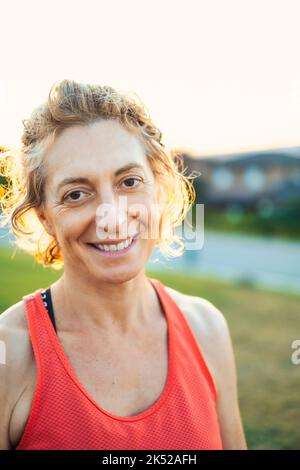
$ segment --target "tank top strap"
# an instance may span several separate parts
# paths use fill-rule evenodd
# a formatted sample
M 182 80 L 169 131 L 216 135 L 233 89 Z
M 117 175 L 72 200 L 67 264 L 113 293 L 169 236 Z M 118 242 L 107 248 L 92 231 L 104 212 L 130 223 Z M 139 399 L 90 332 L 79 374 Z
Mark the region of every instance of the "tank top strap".
M 182 352 L 187 347 L 192 350 L 196 358 L 199 362 L 200 366 L 209 386 L 214 402 L 217 402 L 218 394 L 215 382 L 210 371 L 199 344 L 194 333 L 185 316 L 180 308 L 167 291 L 165 287 L 158 279 L 148 278 L 151 283 L 155 284 L 156 289 L 162 303 L 163 303 L 165 311 L 172 317 L 172 326 L 175 337 L 175 352 L 180 357 L 178 350 L 179 348 Z
M 28 330 L 31 341 L 32 347 L 35 353 L 37 360 L 41 359 L 40 358 L 40 345 L 39 345 L 41 338 L 43 338 L 45 333 L 44 328 L 41 309 L 39 305 L 38 298 L 41 294 L 43 289 L 41 288 L 31 293 L 23 296 L 23 298 L 25 309 L 25 313 L 27 321 L 28 326 Z

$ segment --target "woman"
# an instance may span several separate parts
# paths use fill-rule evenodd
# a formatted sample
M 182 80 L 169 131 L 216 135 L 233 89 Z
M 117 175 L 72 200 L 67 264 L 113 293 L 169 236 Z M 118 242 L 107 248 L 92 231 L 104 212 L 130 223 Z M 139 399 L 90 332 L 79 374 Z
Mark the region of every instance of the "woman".
M 4 212 L 11 222 L 19 246 L 33 254 L 38 262 L 56 269 L 64 268 L 62 276 L 49 287 L 27 295 L 0 316 L 1 338 L 7 346 L 7 364 L 1 368 L 0 417 L 0 448 L 8 449 L 246 449 L 238 403 L 235 364 L 227 323 L 221 312 L 205 299 L 182 294 L 146 276 L 145 265 L 156 244 L 165 254 L 178 255 L 182 250 L 182 242 L 175 237 L 173 228 L 182 221 L 194 200 L 193 188 L 161 141 L 161 133 L 153 124 L 142 103 L 128 95 L 121 95 L 111 88 L 62 80 L 51 88 L 47 102 L 35 109 L 29 119 L 23 121 L 24 131 L 19 159 L 5 154 L 3 170 L 11 185 L 2 202 Z M 177 250 L 171 246 L 174 241 L 180 244 Z

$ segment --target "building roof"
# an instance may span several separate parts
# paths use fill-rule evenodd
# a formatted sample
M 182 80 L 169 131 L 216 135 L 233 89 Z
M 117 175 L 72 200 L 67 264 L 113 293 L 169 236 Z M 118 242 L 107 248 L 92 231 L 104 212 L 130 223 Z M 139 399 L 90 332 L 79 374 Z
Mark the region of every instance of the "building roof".
M 298 161 L 300 165 L 300 146 L 296 147 L 291 147 L 274 149 L 264 150 L 259 151 L 259 150 L 247 152 L 228 154 L 220 154 L 208 156 L 194 157 L 190 160 L 194 160 L 198 162 L 204 162 L 210 164 L 218 164 L 222 163 L 226 164 L 231 163 L 231 164 L 252 163 L 273 163 L 296 164 Z

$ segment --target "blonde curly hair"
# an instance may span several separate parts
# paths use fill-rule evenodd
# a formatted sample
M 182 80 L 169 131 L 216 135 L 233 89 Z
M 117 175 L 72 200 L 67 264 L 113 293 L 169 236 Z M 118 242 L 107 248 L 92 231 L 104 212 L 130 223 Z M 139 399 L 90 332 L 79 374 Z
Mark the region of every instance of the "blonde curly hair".
M 16 245 L 34 256 L 38 263 L 60 270 L 63 266 L 63 256 L 57 240 L 46 232 L 35 212 L 44 202 L 45 164 L 46 149 L 64 129 L 75 124 L 87 125 L 101 119 L 116 119 L 130 132 L 136 136 L 143 142 L 147 157 L 154 175 L 159 182 L 159 195 L 165 202 L 159 225 L 159 248 L 164 255 L 173 257 L 181 255 L 185 248 L 182 238 L 175 235 L 174 228 L 182 223 L 195 200 L 195 191 L 189 175 L 185 177 L 182 156 L 173 151 L 167 151 L 162 140 L 162 133 L 153 123 L 145 106 L 135 93 L 121 94 L 112 87 L 81 83 L 66 79 L 57 82 L 51 87 L 47 101 L 35 108 L 27 119 L 22 120 L 24 128 L 21 139 L 22 143 L 20 149 L 12 149 L 2 148 L 0 155 L 0 203 L 2 210 L 2 225 L 9 223 L 15 238 Z M 174 242 L 178 244 L 177 249 L 171 246 Z

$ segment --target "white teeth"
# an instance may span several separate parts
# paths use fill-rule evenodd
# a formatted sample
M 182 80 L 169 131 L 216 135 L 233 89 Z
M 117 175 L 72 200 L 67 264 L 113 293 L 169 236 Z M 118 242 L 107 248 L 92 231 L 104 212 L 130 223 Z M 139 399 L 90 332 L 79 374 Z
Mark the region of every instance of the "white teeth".
M 104 245 L 98 244 L 100 245 L 94 245 L 99 249 L 103 251 L 119 251 L 123 249 L 128 247 L 132 242 L 133 239 L 131 237 L 130 239 L 118 244 Z

